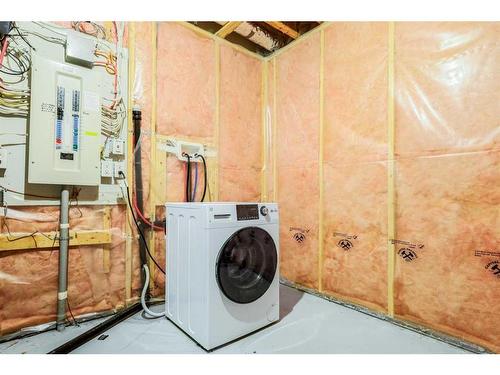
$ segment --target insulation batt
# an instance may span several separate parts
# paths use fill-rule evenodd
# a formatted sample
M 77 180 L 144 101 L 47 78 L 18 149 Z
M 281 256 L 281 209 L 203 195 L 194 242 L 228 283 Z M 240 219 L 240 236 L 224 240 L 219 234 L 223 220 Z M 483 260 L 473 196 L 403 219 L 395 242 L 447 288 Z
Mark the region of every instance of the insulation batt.
M 319 33 L 316 34 L 276 58 L 276 80 L 275 84 L 277 107 L 276 130 L 277 148 L 276 152 L 277 174 L 277 198 L 280 208 L 280 273 L 286 278 L 312 288 L 318 288 L 318 250 L 319 160 L 318 156 L 319 142 L 319 60 L 320 54 Z
M 58 249 L 4 251 L 0 253 L 0 334 L 6 334 L 27 326 L 31 326 L 55 320 L 57 292 L 58 258 Z M 111 224 L 112 242 L 109 246 L 110 254 L 109 270 L 105 268 L 103 260 L 103 247 L 85 246 L 70 248 L 68 278 L 68 300 L 74 315 L 110 310 L 123 306 L 125 281 L 124 276 L 125 265 L 124 258 L 124 207 L 115 206 L 111 210 Z M 7 224 L 11 233 L 38 230 L 42 232 L 55 231 L 58 225 L 58 207 L 31 207 L 16 209 L 35 215 L 39 213 L 42 218 L 49 214 L 57 218 L 51 222 L 33 222 L 7 218 Z M 75 207 L 70 208 L 70 225 L 72 230 L 103 229 L 103 207 Z M 2 232 L 6 232 L 5 225 Z
M 324 29 L 324 179 L 318 182 L 319 95 L 320 41 L 317 32 L 276 57 L 277 91 L 277 110 L 278 163 L 277 190 L 282 215 L 281 254 L 282 275 L 291 281 L 318 289 L 317 277 L 322 279 L 322 292 L 388 314 L 388 242 L 395 242 L 394 304 L 396 317 L 444 332 L 500 352 L 500 278 L 497 274 L 500 270 L 500 146 L 500 68 L 499 23 L 457 22 L 396 23 L 394 64 L 395 76 L 395 168 L 396 238 L 388 238 L 388 98 L 389 28 L 387 23 L 367 22 L 333 23 Z M 317 187 L 321 182 L 324 189 L 323 226 L 323 259 L 318 259 L 317 231 L 319 212 Z M 302 236 L 299 229 L 289 232 L 291 226 L 311 230 Z M 317 263 L 323 264 L 317 275 Z

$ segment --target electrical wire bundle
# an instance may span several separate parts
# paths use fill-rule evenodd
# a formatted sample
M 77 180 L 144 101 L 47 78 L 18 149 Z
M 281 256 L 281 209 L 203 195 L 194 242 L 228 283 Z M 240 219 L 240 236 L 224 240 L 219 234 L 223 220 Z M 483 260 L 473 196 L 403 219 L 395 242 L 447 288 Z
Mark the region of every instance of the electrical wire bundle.
M 18 89 L 11 86 L 7 84 L 0 79 L 0 114 L 10 116 L 19 116 L 24 117 L 28 115 L 29 108 L 29 104 L 30 92 L 28 89 Z
M 124 123 L 126 116 L 126 109 L 125 104 L 122 98 L 119 98 L 119 101 L 115 109 L 105 105 L 101 105 L 101 128 L 102 134 L 108 137 L 115 138 L 119 137 L 121 133 Z
M 109 47 L 105 46 L 110 50 L 106 51 L 97 48 L 94 53 L 96 57 L 105 58 L 95 61 L 93 65 L 104 67 L 105 71 L 114 76 L 114 81 L 113 98 L 102 98 L 106 101 L 111 103 L 108 105 L 103 103 L 101 106 L 102 132 L 105 136 L 115 138 L 120 136 L 126 116 L 126 109 L 124 101 L 122 97 L 118 95 L 120 88 L 120 83 L 118 67 L 118 47 L 119 41 L 118 28 L 115 21 L 113 23 L 114 31 L 115 49 L 114 53 Z
M 71 21 L 71 26 L 74 30 L 102 39 L 107 39 L 107 36 L 106 31 L 104 27 L 96 23 L 89 21 L 73 21 L 72 23 Z
M 117 68 L 116 64 L 117 60 L 116 55 L 111 52 L 101 51 L 103 50 L 96 49 L 94 53 L 96 57 L 102 57 L 106 59 L 104 60 L 99 60 L 93 63 L 94 66 L 100 66 L 104 67 L 107 72 L 112 75 L 116 75 L 117 73 Z
M 23 82 L 27 77 L 26 73 L 31 69 L 31 60 L 27 51 L 23 50 L 18 46 L 16 40 L 6 33 L 0 42 L 0 72 L 8 76 L 16 77 L 16 81 L 8 82 L 4 79 L 0 78 L 0 114 L 10 116 L 19 116 L 23 117 L 28 116 L 30 91 L 27 89 L 18 89 L 12 85 Z M 15 29 L 20 37 L 24 39 L 15 25 L 12 25 L 12 29 Z M 14 42 L 15 46 L 10 42 Z
M 199 163 L 195 162 L 194 185 L 192 188 L 191 179 L 191 156 L 186 153 L 181 154 L 187 159 L 186 170 L 186 189 L 185 196 L 186 202 L 196 202 L 196 196 L 198 181 L 198 164 Z M 203 163 L 204 173 L 204 188 L 202 196 L 200 202 L 204 201 L 208 184 L 207 181 L 207 169 L 206 162 L 205 158 L 201 155 L 196 153 L 192 158 L 201 158 Z

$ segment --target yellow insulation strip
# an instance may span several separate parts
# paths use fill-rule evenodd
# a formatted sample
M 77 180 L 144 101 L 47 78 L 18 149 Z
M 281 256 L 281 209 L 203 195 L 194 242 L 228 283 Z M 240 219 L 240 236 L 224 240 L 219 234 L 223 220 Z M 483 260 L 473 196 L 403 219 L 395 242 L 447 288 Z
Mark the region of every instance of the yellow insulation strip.
M 395 146 L 395 125 L 394 102 L 394 54 L 395 50 L 394 29 L 394 22 L 389 22 L 388 29 L 388 114 L 387 112 L 388 120 L 388 194 L 387 198 L 388 210 L 388 315 L 394 317 L 394 284 L 395 262 L 395 246 L 392 240 L 396 238 L 395 223 L 395 185 L 394 178 L 395 168 L 394 164 Z
M 215 140 L 216 154 L 214 170 L 212 172 L 214 175 L 214 188 L 213 195 L 214 201 L 219 201 L 219 167 L 220 139 L 220 73 L 220 44 L 216 39 L 215 44 L 215 92 L 216 96 L 215 117 Z
M 269 164 L 267 147 L 269 141 L 268 136 L 267 125 L 266 121 L 267 117 L 268 93 L 268 65 L 267 61 L 263 61 L 262 66 L 261 99 L 262 138 L 261 149 L 261 158 L 262 162 L 261 179 L 261 202 L 265 202 L 268 201 L 268 162 Z
M 151 22 L 151 59 L 152 67 L 151 72 L 152 76 L 151 93 L 151 118 L 150 129 L 151 133 L 150 146 L 150 174 L 149 197 L 149 208 L 151 220 L 154 222 L 156 207 L 155 193 L 157 185 L 156 172 L 156 126 L 157 104 L 157 22 Z M 155 256 L 155 235 L 154 230 L 150 230 L 148 242 L 150 251 L 153 256 Z M 154 291 L 154 277 L 156 272 L 156 268 L 151 258 L 149 262 L 150 274 L 150 284 Z
M 132 119 L 133 95 L 135 68 L 135 24 L 132 22 L 128 22 L 128 48 L 129 52 L 128 81 L 128 103 L 127 142 L 127 182 L 128 186 L 132 186 L 133 181 L 132 177 L 133 165 L 133 124 Z M 131 227 L 132 219 L 130 211 L 127 209 L 125 230 L 126 234 L 125 261 L 125 300 L 127 306 L 131 299 L 132 277 L 132 229 Z
M 318 236 L 318 291 L 322 293 L 323 287 L 322 277 L 323 263 L 324 237 L 323 223 L 324 215 L 324 211 L 323 207 L 324 203 L 324 171 L 323 167 L 324 153 L 324 81 L 324 57 L 325 35 L 324 31 L 322 29 L 320 35 L 320 83 L 319 120 L 319 172 L 319 213 Z
M 277 118 L 277 68 L 276 59 L 274 58 L 272 59 L 273 71 L 273 103 L 272 126 L 272 140 L 273 174 L 273 201 L 277 202 L 278 197 L 277 188 L 277 179 L 278 181 L 277 172 Z

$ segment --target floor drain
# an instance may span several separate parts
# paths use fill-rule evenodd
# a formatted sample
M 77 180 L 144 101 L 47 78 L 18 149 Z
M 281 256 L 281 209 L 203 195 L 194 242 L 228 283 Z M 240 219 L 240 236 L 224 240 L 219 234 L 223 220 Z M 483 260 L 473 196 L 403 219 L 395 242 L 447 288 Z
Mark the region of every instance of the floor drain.
M 110 335 L 102 334 L 104 335 L 100 335 L 98 338 L 98 340 L 104 340 Z

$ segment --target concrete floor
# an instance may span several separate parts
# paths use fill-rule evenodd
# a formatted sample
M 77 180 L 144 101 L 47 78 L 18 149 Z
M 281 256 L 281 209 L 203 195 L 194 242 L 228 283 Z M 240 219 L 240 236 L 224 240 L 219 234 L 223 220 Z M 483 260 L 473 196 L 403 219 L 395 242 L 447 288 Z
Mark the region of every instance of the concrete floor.
M 64 331 L 58 333 L 55 329 L 32 336 L 16 339 L 6 342 L 0 344 L 0 354 L 44 354 L 72 339 L 109 318 L 100 318 L 85 322 L 79 323 L 79 327 L 75 326 L 67 326 Z
M 470 353 L 464 350 L 426 336 L 300 291 L 281 285 L 280 293 L 281 319 L 278 323 L 216 350 L 212 353 L 340 353 L 379 354 L 414 353 L 419 354 L 446 353 Z M 146 319 L 139 313 L 104 333 L 109 336 L 102 340 L 94 339 L 76 350 L 72 353 L 135 353 L 139 354 L 154 353 L 206 353 L 202 348 L 165 318 L 153 319 Z M 19 340 L 13 345 L 6 347 L 8 343 L 0 344 L 0 353 L 46 352 L 62 343 L 61 334 L 53 331 L 36 336 Z M 62 334 L 67 336 L 73 332 L 72 326 Z M 161 304 L 152 309 L 159 311 L 165 308 Z

